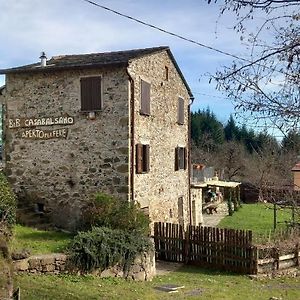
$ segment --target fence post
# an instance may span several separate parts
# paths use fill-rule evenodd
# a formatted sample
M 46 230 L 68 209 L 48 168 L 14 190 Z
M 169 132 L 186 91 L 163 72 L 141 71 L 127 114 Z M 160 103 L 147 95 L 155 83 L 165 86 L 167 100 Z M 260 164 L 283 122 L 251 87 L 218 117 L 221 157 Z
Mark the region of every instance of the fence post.
M 295 249 L 295 265 L 298 267 L 300 263 L 299 256 L 299 243 L 297 243 Z
M 190 259 L 189 260 L 190 252 L 189 250 L 190 246 L 190 236 L 189 238 L 190 231 L 190 226 L 188 226 L 185 232 L 184 247 L 184 262 L 187 264 L 188 263 Z
M 232 192 L 230 187 L 229 189 L 229 196 L 227 200 L 227 201 L 229 216 L 232 216 L 233 215 L 232 202 Z
M 255 275 L 258 273 L 258 248 L 255 246 L 251 246 L 251 261 L 250 270 L 250 274 Z
M 279 249 L 275 247 L 274 246 L 272 253 L 273 251 L 272 255 L 274 259 L 273 266 L 273 272 L 276 273 L 276 272 L 279 268 Z

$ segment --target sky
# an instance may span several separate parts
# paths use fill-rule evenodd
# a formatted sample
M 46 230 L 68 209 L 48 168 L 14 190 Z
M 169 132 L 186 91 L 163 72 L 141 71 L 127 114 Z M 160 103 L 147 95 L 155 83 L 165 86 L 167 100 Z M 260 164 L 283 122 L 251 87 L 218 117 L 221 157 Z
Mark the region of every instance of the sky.
M 213 82 L 209 85 L 209 76 L 224 65 L 230 64 L 232 58 L 177 38 L 122 17 L 92 5 L 82 0 L 50 0 L 46 1 L 36 0 L 0 0 L 0 69 L 14 67 L 38 62 L 41 51 L 45 51 L 48 58 L 56 55 L 90 53 L 134 49 L 161 46 L 169 46 L 195 97 L 191 110 L 205 109 L 209 107 L 217 116 L 220 121 L 225 123 L 233 111 L 233 105 L 222 93 L 216 90 Z M 205 0 L 114 0 L 94 0 L 95 2 L 177 34 L 223 51 L 242 56 L 246 55 L 245 50 L 238 34 L 232 29 L 234 16 L 230 14 L 219 18 L 219 7 L 216 3 L 208 5 Z M 5 83 L 5 77 L 0 74 L 0 87 Z

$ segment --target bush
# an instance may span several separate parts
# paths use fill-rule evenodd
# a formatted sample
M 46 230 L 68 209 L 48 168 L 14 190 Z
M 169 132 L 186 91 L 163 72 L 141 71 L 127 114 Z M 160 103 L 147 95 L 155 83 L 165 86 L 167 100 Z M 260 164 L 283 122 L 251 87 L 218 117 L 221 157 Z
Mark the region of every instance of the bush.
M 71 262 L 82 271 L 91 271 L 97 269 L 101 271 L 118 263 L 120 263 L 124 271 L 128 271 L 132 263 L 137 255 L 146 251 L 150 250 L 152 246 L 150 240 L 146 237 L 136 232 L 127 232 L 123 230 L 119 230 L 103 227 L 95 227 L 91 230 L 86 232 L 80 232 L 74 239 L 69 250 Z
M 5 227 L 6 225 L 9 229 L 14 223 L 15 225 L 16 215 L 16 198 L 10 187 L 6 178 L 3 173 L 0 173 L 0 226 Z
M 84 212 L 83 216 L 84 220 L 85 228 L 89 229 L 93 227 L 93 226 L 102 227 L 102 226 L 107 227 L 114 229 L 121 229 L 127 231 L 134 232 L 138 232 L 142 234 L 149 234 L 149 226 L 150 222 L 149 217 L 144 214 L 140 209 L 139 205 L 131 202 L 120 200 L 112 196 L 102 193 L 97 193 L 92 201 L 88 205 Z

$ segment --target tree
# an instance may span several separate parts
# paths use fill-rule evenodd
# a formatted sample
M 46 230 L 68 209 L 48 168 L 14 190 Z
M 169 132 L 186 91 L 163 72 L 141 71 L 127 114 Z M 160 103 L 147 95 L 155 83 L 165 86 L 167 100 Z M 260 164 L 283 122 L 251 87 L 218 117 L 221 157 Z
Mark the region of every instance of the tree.
M 205 147 L 210 151 L 215 148 L 215 146 L 224 142 L 224 136 L 223 127 L 222 123 L 218 121 L 214 113 L 208 109 L 201 111 L 196 112 L 191 114 L 191 136 L 196 145 L 201 145 Z
M 233 180 L 240 180 L 244 175 L 246 163 L 246 155 L 244 146 L 242 144 L 235 141 L 229 141 L 222 146 L 222 150 L 219 155 L 218 159 L 219 163 L 218 167 L 224 170 L 224 175 L 225 179 L 230 181 Z
M 300 0 L 225 0 L 221 7 L 221 14 L 231 11 L 236 14 L 236 22 L 233 27 L 241 36 L 242 42 L 247 44 L 249 56 L 240 58 L 235 55 L 235 59 L 230 66 L 225 66 L 213 76 L 217 84 L 217 88 L 223 91 L 235 102 L 237 110 L 246 113 L 250 112 L 253 117 L 263 120 L 267 123 L 271 122 L 275 126 L 281 130 L 299 127 L 300 115 L 300 66 L 299 62 L 300 56 L 300 15 L 299 11 L 300 5 Z M 251 23 L 260 24 L 257 29 L 251 31 Z M 208 4 L 213 1 L 208 0 Z
M 225 127 L 224 126 L 225 139 L 228 141 L 232 141 L 237 139 L 238 137 L 238 127 L 237 127 L 233 117 L 231 114 L 230 117 Z
M 291 152 L 297 155 L 299 155 L 300 153 L 300 132 L 294 131 L 296 130 L 290 130 L 287 135 L 283 138 L 282 143 L 282 147 L 285 152 Z

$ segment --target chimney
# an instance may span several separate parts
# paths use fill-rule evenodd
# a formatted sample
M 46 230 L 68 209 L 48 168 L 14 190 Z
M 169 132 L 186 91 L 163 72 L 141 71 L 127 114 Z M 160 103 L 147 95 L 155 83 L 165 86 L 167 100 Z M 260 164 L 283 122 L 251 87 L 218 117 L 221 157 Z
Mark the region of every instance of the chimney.
M 40 55 L 41 63 L 41 67 L 45 67 L 47 62 L 47 58 L 45 52 L 41 52 L 41 57 Z

